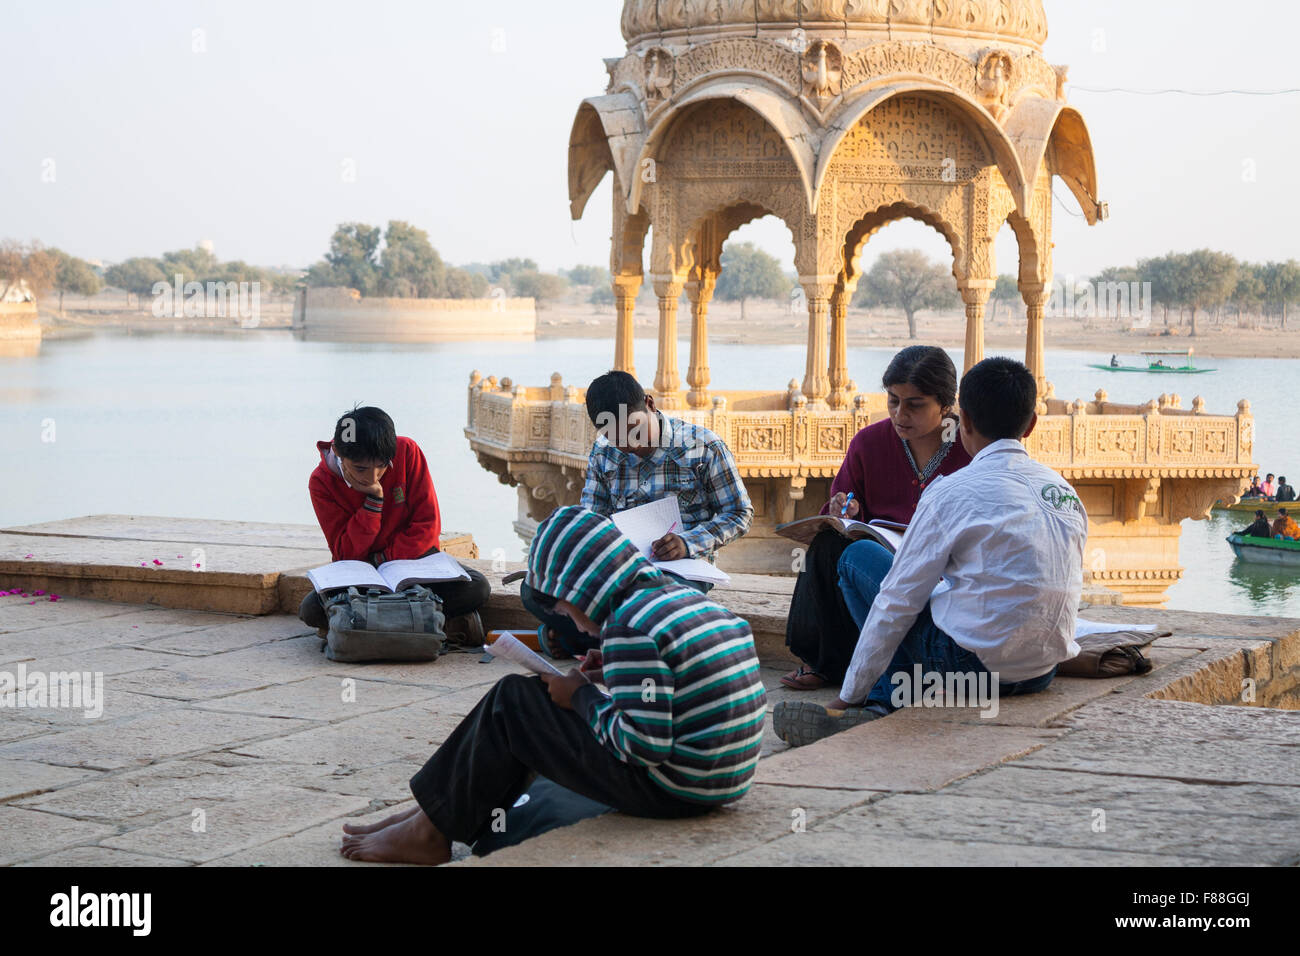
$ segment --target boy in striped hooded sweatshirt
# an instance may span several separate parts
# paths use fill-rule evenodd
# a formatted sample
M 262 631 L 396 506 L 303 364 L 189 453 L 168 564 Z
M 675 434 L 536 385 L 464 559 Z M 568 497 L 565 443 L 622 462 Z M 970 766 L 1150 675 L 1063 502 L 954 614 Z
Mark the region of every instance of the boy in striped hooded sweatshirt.
M 667 818 L 692 816 L 745 795 L 759 758 L 766 700 L 749 625 L 698 592 L 662 574 L 604 517 L 577 507 L 560 508 L 539 526 L 528 556 L 527 582 L 542 602 L 571 617 L 580 629 L 600 638 L 600 650 L 589 653 L 581 668 L 559 677 L 506 676 L 493 687 L 410 782 L 418 807 L 370 826 L 344 825 L 343 855 L 356 860 L 426 863 L 447 862 L 452 841 L 473 843 L 523 792 L 535 772 L 574 792 L 636 816 Z

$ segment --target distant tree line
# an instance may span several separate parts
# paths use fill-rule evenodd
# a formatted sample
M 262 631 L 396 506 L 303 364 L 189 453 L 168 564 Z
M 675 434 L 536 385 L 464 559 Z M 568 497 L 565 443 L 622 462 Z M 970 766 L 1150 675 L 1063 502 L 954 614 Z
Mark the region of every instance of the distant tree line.
M 95 295 L 101 289 L 103 282 L 101 275 L 91 264 L 56 248 L 46 249 L 36 242 L 24 244 L 14 240 L 0 241 L 0 300 L 4 299 L 14 287 L 23 288 L 36 300 L 52 291 L 58 293 L 60 312 L 63 307 L 63 296 L 67 293 L 85 296 Z
M 307 271 L 306 283 L 311 286 L 342 286 L 355 289 L 363 295 L 404 298 L 481 298 L 492 294 L 492 289 L 500 289 L 507 295 L 533 298 L 542 306 L 564 295 L 571 280 L 577 285 L 595 284 L 606 271 L 598 267 L 578 266 L 566 275 L 543 272 L 532 258 L 509 258 L 490 263 L 471 263 L 462 267 L 448 266 L 431 243 L 427 232 L 402 221 L 389 221 L 386 231 L 363 223 L 343 223 L 336 228 L 325 257 Z
M 1092 278 L 1094 285 L 1112 282 L 1151 282 L 1151 299 L 1161 307 L 1165 326 L 1170 326 L 1170 310 L 1177 310 L 1179 325 L 1186 324 L 1192 336 L 1199 333 L 1199 319 L 1204 316 L 1221 326 L 1226 315 L 1232 312 L 1238 325 L 1243 325 L 1243 316 L 1279 316 L 1282 330 L 1287 328 L 1291 307 L 1300 302 L 1300 263 L 1294 260 L 1253 263 L 1239 260 L 1229 254 L 1202 248 L 1188 253 L 1170 253 L 1164 256 L 1142 259 L 1132 266 L 1109 267 Z

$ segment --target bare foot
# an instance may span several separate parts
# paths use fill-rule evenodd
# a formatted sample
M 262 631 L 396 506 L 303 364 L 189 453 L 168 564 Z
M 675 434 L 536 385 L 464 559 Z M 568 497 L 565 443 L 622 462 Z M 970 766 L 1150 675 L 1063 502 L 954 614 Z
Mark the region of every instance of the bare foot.
M 341 852 L 347 859 L 372 862 L 394 862 L 433 865 L 449 862 L 451 858 L 451 845 L 423 812 L 417 812 L 380 830 L 366 834 L 347 835 L 343 838 Z
M 347 834 L 369 834 L 399 823 L 414 814 L 420 811 L 421 807 L 417 804 L 407 810 L 391 815 L 376 823 L 366 824 L 345 823 L 342 828 Z

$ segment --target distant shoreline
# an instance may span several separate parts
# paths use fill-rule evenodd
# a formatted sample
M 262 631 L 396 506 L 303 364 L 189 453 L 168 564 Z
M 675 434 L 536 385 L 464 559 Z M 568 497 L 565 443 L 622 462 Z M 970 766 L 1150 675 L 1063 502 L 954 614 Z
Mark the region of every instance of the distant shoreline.
M 1134 332 L 1118 328 L 1113 320 L 1093 323 L 1049 317 L 1045 322 L 1045 345 L 1047 349 L 1092 352 L 1103 362 L 1113 354 L 1132 357 L 1145 350 L 1183 350 L 1191 347 L 1198 358 L 1300 358 L 1300 321 L 1290 330 L 1238 328 L 1227 323 L 1217 328 L 1205 321 L 1200 335 L 1191 338 L 1183 327 L 1174 329 L 1180 334 L 1162 335 L 1163 322 L 1156 316 L 1150 330 Z M 43 337 L 52 340 L 82 337 L 101 330 L 132 333 L 290 331 L 291 313 L 277 310 L 252 329 L 243 329 L 237 319 L 158 317 L 135 311 L 104 313 L 71 312 L 65 317 L 42 312 Z M 807 341 L 806 318 L 770 303 L 749 303 L 746 320 L 741 322 L 737 304 L 715 302 L 709 314 L 709 344 L 802 345 Z M 963 314 L 918 315 L 918 338 L 910 339 L 902 316 L 872 314 L 851 309 L 848 322 L 849 347 L 899 348 L 918 343 L 960 349 L 964 346 L 965 322 Z M 604 339 L 613 342 L 615 325 L 612 309 L 556 308 L 538 311 L 536 339 Z M 1004 313 L 985 321 L 985 348 L 992 351 L 1014 351 L 1025 346 L 1024 320 Z M 652 309 L 638 303 L 635 336 L 652 339 L 657 333 L 657 320 Z M 688 308 L 678 311 L 678 339 L 689 339 L 691 318 Z M 678 363 L 684 365 L 688 356 L 681 350 Z M 501 341 L 487 336 L 482 341 Z

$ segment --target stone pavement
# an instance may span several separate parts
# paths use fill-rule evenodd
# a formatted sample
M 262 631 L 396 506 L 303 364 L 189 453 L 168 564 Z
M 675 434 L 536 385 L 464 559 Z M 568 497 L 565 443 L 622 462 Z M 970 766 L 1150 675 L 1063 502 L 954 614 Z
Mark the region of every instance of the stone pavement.
M 1295 864 L 1300 861 L 1300 712 L 1232 705 L 1246 677 L 1290 705 L 1300 664 L 1300 622 L 1106 607 L 1089 609 L 1090 618 L 1153 622 L 1176 632 L 1155 644 L 1153 674 L 1109 680 L 1057 680 L 1044 694 L 1003 700 L 995 719 L 960 709 L 911 709 L 793 752 L 769 733 L 756 784 L 739 804 L 694 821 L 658 822 L 608 814 L 464 865 L 545 864 Z M 4 709 L 0 718 L 0 862 L 9 865 L 353 865 L 336 852 L 343 820 L 376 818 L 410 802 L 407 780 L 508 665 L 479 663 L 477 654 L 455 653 L 431 663 L 343 665 L 325 661 L 318 638 L 290 615 L 252 616 L 68 598 L 32 603 L 0 596 L 0 672 L 92 671 L 104 674 L 103 715 L 91 720 L 75 709 Z M 765 653 L 764 676 L 775 704 L 786 661 Z

